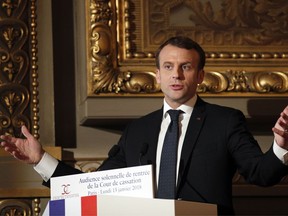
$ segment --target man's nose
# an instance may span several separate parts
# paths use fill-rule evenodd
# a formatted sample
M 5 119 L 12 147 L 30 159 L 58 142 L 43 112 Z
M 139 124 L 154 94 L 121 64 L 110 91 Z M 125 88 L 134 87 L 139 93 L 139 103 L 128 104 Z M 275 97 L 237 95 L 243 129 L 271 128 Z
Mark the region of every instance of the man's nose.
M 175 67 L 175 69 L 173 71 L 172 78 L 174 79 L 178 79 L 180 76 L 182 72 L 182 68 L 180 67 Z

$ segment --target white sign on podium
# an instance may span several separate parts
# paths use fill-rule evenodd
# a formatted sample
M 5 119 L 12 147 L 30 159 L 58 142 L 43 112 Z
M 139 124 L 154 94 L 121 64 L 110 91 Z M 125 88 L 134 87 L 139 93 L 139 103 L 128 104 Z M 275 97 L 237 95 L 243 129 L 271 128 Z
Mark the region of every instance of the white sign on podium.
M 51 201 L 49 201 L 42 216 L 88 216 L 98 216 L 117 215 L 134 216 L 159 215 L 172 216 L 195 215 L 217 215 L 217 206 L 212 204 L 162 199 L 154 199 L 153 174 L 151 165 L 142 166 L 94 172 L 51 178 Z
M 152 165 L 146 165 L 142 166 L 138 166 L 126 168 L 94 172 L 65 176 L 51 178 L 51 200 L 65 199 L 85 196 L 102 195 L 117 195 L 135 197 L 150 198 L 154 198 L 154 193 Z

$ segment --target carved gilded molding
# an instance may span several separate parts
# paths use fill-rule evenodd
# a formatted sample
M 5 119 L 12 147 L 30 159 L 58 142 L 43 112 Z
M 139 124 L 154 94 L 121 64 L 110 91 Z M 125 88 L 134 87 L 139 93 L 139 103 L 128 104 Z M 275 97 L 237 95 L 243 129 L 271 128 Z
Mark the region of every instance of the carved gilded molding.
M 0 215 L 11 216 L 16 216 L 20 215 L 31 216 L 33 215 L 32 205 L 32 201 L 31 200 L 23 199 L 3 199 L 5 200 L 0 200 Z
M 83 172 L 91 172 L 96 171 L 103 161 L 104 160 L 97 160 L 94 159 L 90 160 L 79 160 L 75 162 L 75 166 L 74 167 L 82 171 Z
M 239 92 L 243 96 L 251 95 L 258 96 L 287 96 L 288 91 L 287 84 L 288 71 L 285 69 L 288 65 L 287 61 L 288 57 L 288 28 L 285 22 L 287 16 L 288 1 L 262 1 L 252 2 L 248 0 L 226 2 L 222 0 L 208 1 L 174 0 L 170 1 L 154 0 L 86 0 L 87 44 L 87 70 L 88 96 L 92 97 L 105 96 L 161 96 L 161 91 L 155 79 L 154 62 L 154 52 L 159 45 L 170 36 L 179 34 L 189 36 L 199 42 L 206 51 L 208 69 L 203 84 L 199 86 L 198 92 L 204 95 L 239 96 Z
M 38 123 L 39 119 L 38 114 L 38 89 L 37 52 L 36 11 L 36 0 L 26 1 L 28 0 L 14 1 L 2 0 L 0 6 L 0 134 L 10 134 L 14 136 L 20 136 L 21 134 L 20 129 L 22 125 L 25 125 L 32 130 L 32 132 L 37 139 L 39 136 L 38 131 L 39 127 Z
M 26 216 L 36 216 L 40 215 L 41 211 L 40 204 L 41 206 L 41 199 L 39 198 L 32 198 L 34 197 L 28 198 L 22 198 L 18 197 L 20 198 L 12 198 L 6 199 L 4 198 L 0 199 L 0 215 L 11 216 L 17 216 L 21 215 Z M 16 196 L 12 196 L 10 197 L 14 197 Z
M 252 92 L 261 94 L 270 93 L 288 93 L 288 72 L 280 71 L 261 71 L 249 72 L 242 70 L 228 70 L 224 72 L 216 71 L 210 71 L 206 73 L 204 81 L 198 87 L 198 93 L 225 93 L 233 92 L 244 93 L 248 93 Z

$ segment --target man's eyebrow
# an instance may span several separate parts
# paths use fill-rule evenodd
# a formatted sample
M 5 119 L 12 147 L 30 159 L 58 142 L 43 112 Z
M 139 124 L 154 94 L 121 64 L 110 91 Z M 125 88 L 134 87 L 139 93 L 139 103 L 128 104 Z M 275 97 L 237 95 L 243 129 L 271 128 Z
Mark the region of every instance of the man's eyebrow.
M 194 62 L 188 61 L 181 63 L 180 65 L 192 64 Z
M 166 63 L 173 63 L 170 61 L 164 61 L 163 64 Z

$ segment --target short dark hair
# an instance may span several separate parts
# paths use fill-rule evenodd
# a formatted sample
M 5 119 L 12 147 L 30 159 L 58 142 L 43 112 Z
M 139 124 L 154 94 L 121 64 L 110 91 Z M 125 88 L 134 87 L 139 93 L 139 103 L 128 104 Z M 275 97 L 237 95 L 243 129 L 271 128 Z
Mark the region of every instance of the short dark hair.
M 189 50 L 193 49 L 196 50 L 199 55 L 199 59 L 198 70 L 200 70 L 204 68 L 206 59 L 205 53 L 201 46 L 196 42 L 190 38 L 189 37 L 179 36 L 174 36 L 176 37 L 172 37 L 167 40 L 162 44 L 161 44 L 156 52 L 155 57 L 156 62 L 156 66 L 158 69 L 160 68 L 159 55 L 163 48 L 168 45 L 172 45 L 177 47 L 182 48 Z

